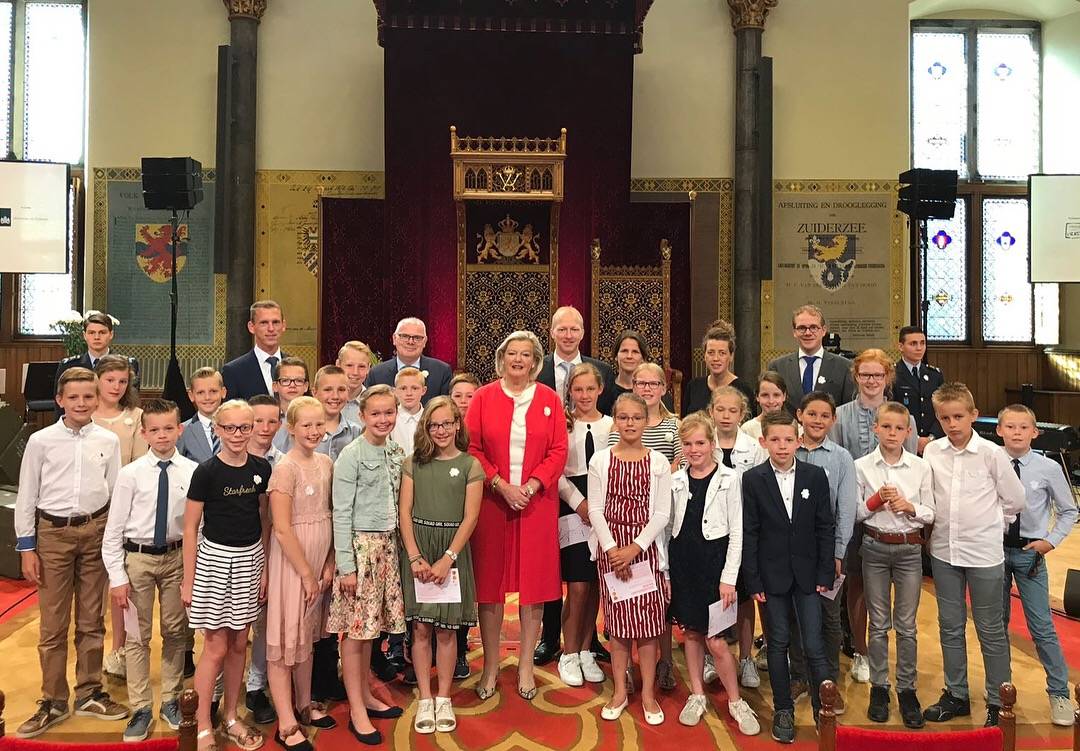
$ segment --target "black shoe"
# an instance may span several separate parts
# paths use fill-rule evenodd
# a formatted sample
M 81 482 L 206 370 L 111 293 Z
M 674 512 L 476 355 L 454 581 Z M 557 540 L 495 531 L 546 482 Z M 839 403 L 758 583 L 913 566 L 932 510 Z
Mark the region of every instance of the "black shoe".
M 314 751 L 314 747 L 306 737 L 302 741 L 292 745 L 286 743 L 277 730 L 273 734 L 276 741 L 280 746 L 288 751 Z
M 245 698 L 245 705 L 250 712 L 255 723 L 263 725 L 275 722 L 277 718 L 276 712 L 264 690 L 248 691 Z
M 412 686 L 416 686 L 418 683 L 415 670 L 412 664 L 407 665 L 402 673 L 402 682 L 407 685 Z
M 558 659 L 561 655 L 561 651 L 558 645 L 551 645 L 541 641 L 535 648 L 533 656 L 533 661 L 535 665 L 543 665 Z
M 867 713 L 868 718 L 872 721 L 880 723 L 888 722 L 889 716 L 889 707 L 890 699 L 888 689 L 884 687 L 875 686 L 871 686 L 869 702 Z
M 307 710 L 302 710 L 294 708 L 294 715 L 300 724 L 303 725 L 327 730 L 336 728 L 337 724 L 336 720 L 328 714 L 318 718 L 312 718 L 312 706 L 309 706 Z M 320 706 L 319 709 L 325 712 L 325 707 Z
M 185 661 L 184 665 L 183 676 L 185 679 L 189 679 L 193 677 L 195 673 L 195 664 L 193 651 L 185 651 Z
M 790 744 L 794 742 L 795 736 L 794 718 L 792 710 L 777 710 L 774 714 L 771 733 L 772 739 L 780 743 Z
M 380 650 L 374 648 L 372 654 L 371 667 L 373 672 L 381 681 L 386 682 L 392 681 L 397 675 L 397 669 L 387 658 L 385 654 Z
M 905 726 L 910 729 L 920 729 L 926 724 L 923 715 L 915 690 L 902 690 L 897 692 L 898 702 L 902 719 Z
M 403 708 L 396 706 L 391 706 L 383 710 L 377 710 L 369 708 L 366 708 L 366 712 L 369 718 L 380 719 L 395 719 L 401 717 L 403 714 Z
M 956 698 L 945 689 L 938 702 L 928 707 L 923 713 L 925 720 L 932 722 L 944 722 L 957 717 L 970 715 L 970 705 L 969 700 Z
M 387 661 L 392 665 L 397 673 L 403 672 L 406 666 L 405 649 L 404 641 L 397 643 L 391 643 L 387 651 L 386 656 Z
M 370 733 L 364 734 L 359 733 L 350 719 L 348 724 L 348 728 L 350 731 L 359 742 L 366 745 L 379 745 L 382 741 L 382 737 L 381 732 L 377 729 Z
M 611 658 L 609 652 L 600 641 L 598 637 L 595 637 L 590 647 L 590 649 L 596 661 L 610 663 Z
M 453 677 L 458 680 L 462 680 L 468 678 L 471 673 L 471 668 L 466 655 L 462 654 L 459 654 L 455 666 Z
M 765 644 L 765 638 L 764 634 L 755 637 L 753 642 L 754 648 L 760 650 Z
M 986 717 L 984 723 L 984 727 L 995 727 L 999 725 L 999 715 L 1001 708 L 995 705 L 987 705 Z

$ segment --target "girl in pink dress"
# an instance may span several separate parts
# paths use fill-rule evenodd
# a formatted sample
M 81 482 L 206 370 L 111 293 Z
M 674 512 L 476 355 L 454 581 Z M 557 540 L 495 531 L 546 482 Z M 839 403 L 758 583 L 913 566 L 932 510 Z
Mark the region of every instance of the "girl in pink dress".
M 330 497 L 333 464 L 328 456 L 315 452 L 325 434 L 325 413 L 321 404 L 313 397 L 298 397 L 291 402 L 286 414 L 286 425 L 293 447 L 276 464 L 269 483 L 270 504 L 273 526 L 270 548 L 266 638 L 269 684 L 279 722 L 278 741 L 287 749 L 312 749 L 300 724 L 332 729 L 337 723 L 311 700 L 312 647 L 324 634 L 326 603 L 325 593 L 333 581 L 334 567 Z

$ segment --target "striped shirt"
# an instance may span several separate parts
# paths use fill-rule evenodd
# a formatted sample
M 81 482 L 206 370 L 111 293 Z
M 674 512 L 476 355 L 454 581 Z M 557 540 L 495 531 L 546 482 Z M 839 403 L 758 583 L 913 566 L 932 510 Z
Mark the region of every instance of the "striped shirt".
M 878 445 L 877 437 L 872 428 L 876 415 L 877 408 L 863 407 L 858 397 L 853 401 L 842 404 L 836 409 L 836 420 L 829 432 L 829 438 L 847 450 L 855 461 L 871 453 Z M 918 444 L 918 432 L 914 416 L 909 416 L 910 434 L 904 443 L 904 449 L 916 455 Z
M 660 452 L 670 462 L 682 461 L 682 447 L 678 432 L 679 424 L 677 417 L 672 416 L 663 419 L 658 425 L 644 428 L 642 436 L 642 442 L 645 447 Z M 617 444 L 619 440 L 619 433 L 614 430 L 609 433 L 607 443 L 609 447 Z

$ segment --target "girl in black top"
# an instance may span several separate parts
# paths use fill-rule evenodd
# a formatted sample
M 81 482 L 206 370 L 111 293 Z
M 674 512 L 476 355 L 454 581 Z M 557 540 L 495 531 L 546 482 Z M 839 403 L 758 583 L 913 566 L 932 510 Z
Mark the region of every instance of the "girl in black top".
M 210 710 L 216 677 L 224 671 L 223 729 L 228 736 L 242 751 L 253 751 L 264 744 L 261 733 L 237 719 L 236 710 L 246 658 L 249 625 L 257 619 L 266 596 L 267 576 L 264 553 L 269 533 L 267 485 L 272 471 L 268 461 L 247 453 L 247 444 L 254 425 L 254 410 L 243 400 L 231 400 L 220 406 L 213 416 L 213 428 L 221 443 L 220 452 L 197 467 L 191 480 L 185 514 L 184 573 L 181 596 L 183 604 L 189 608 L 189 627 L 204 629 L 204 648 L 196 669 L 195 686 L 200 698 L 197 714 L 199 749 L 214 747 Z M 199 525 L 204 523 L 200 540 Z

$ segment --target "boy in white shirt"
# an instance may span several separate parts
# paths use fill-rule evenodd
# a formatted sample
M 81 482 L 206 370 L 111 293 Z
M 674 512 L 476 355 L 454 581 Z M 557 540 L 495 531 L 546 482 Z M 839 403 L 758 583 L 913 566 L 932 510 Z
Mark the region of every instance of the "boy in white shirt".
M 176 451 L 176 443 L 182 432 L 177 405 L 171 401 L 151 398 L 142 402 L 141 433 L 151 449 L 146 455 L 120 469 L 102 544 L 102 556 L 109 575 L 111 604 L 118 609 L 134 608 L 139 622 L 138 635 L 128 632 L 126 645 L 128 694 L 134 711 L 123 736 L 125 741 L 139 741 L 147 738 L 153 718 L 151 707 L 153 693 L 149 678 L 149 643 L 152 633 L 155 590 L 158 594 L 162 640 L 160 717 L 174 730 L 179 730 L 181 717 L 178 700 L 183 687 L 184 655 L 187 638 L 187 617 L 179 595 L 183 576 L 182 547 L 183 519 L 189 482 L 197 464 Z
M 410 367 L 405 367 L 398 371 L 395 378 L 395 392 L 399 400 L 398 416 L 391 436 L 393 440 L 401 446 L 407 456 L 413 453 L 415 432 L 422 410 L 422 399 L 426 392 L 426 378 L 420 370 Z
M 211 428 L 212 418 L 217 409 L 223 402 L 227 393 L 221 374 L 213 368 L 205 367 L 197 370 L 192 374 L 187 392 L 188 397 L 198 412 L 184 423 L 176 448 L 182 455 L 198 464 L 209 459 L 216 454 L 220 447 L 220 441 Z
M 1011 680 L 1010 647 L 1004 624 L 1002 599 L 1004 555 L 1001 539 L 1003 530 L 1026 505 L 1024 489 L 1003 449 L 974 433 L 973 426 L 978 413 L 970 392 L 963 383 L 944 383 L 932 396 L 935 414 L 946 435 L 926 445 L 924 458 L 930 466 L 935 507 L 935 523 L 929 545 L 936 592 L 945 689 L 939 701 L 924 711 L 926 721 L 943 722 L 959 716 L 970 716 L 966 647 L 967 593 L 984 663 L 987 710 L 984 726 L 997 726 L 1000 709 L 999 685 Z
M 877 409 L 873 429 L 879 445 L 867 455 L 855 461 L 858 488 L 857 521 L 863 522 L 862 569 L 869 624 L 868 654 L 871 684 L 868 718 L 876 722 L 887 722 L 889 718 L 889 698 L 888 631 L 895 628 L 897 653 L 896 692 L 903 722 L 907 728 L 921 728 L 925 723 L 915 689 L 917 680 L 917 614 L 922 582 L 922 547 L 924 528 L 934 522 L 934 505 L 930 468 L 924 460 L 904 449 L 904 442 L 911 433 L 909 410 L 898 402 L 886 402 Z

